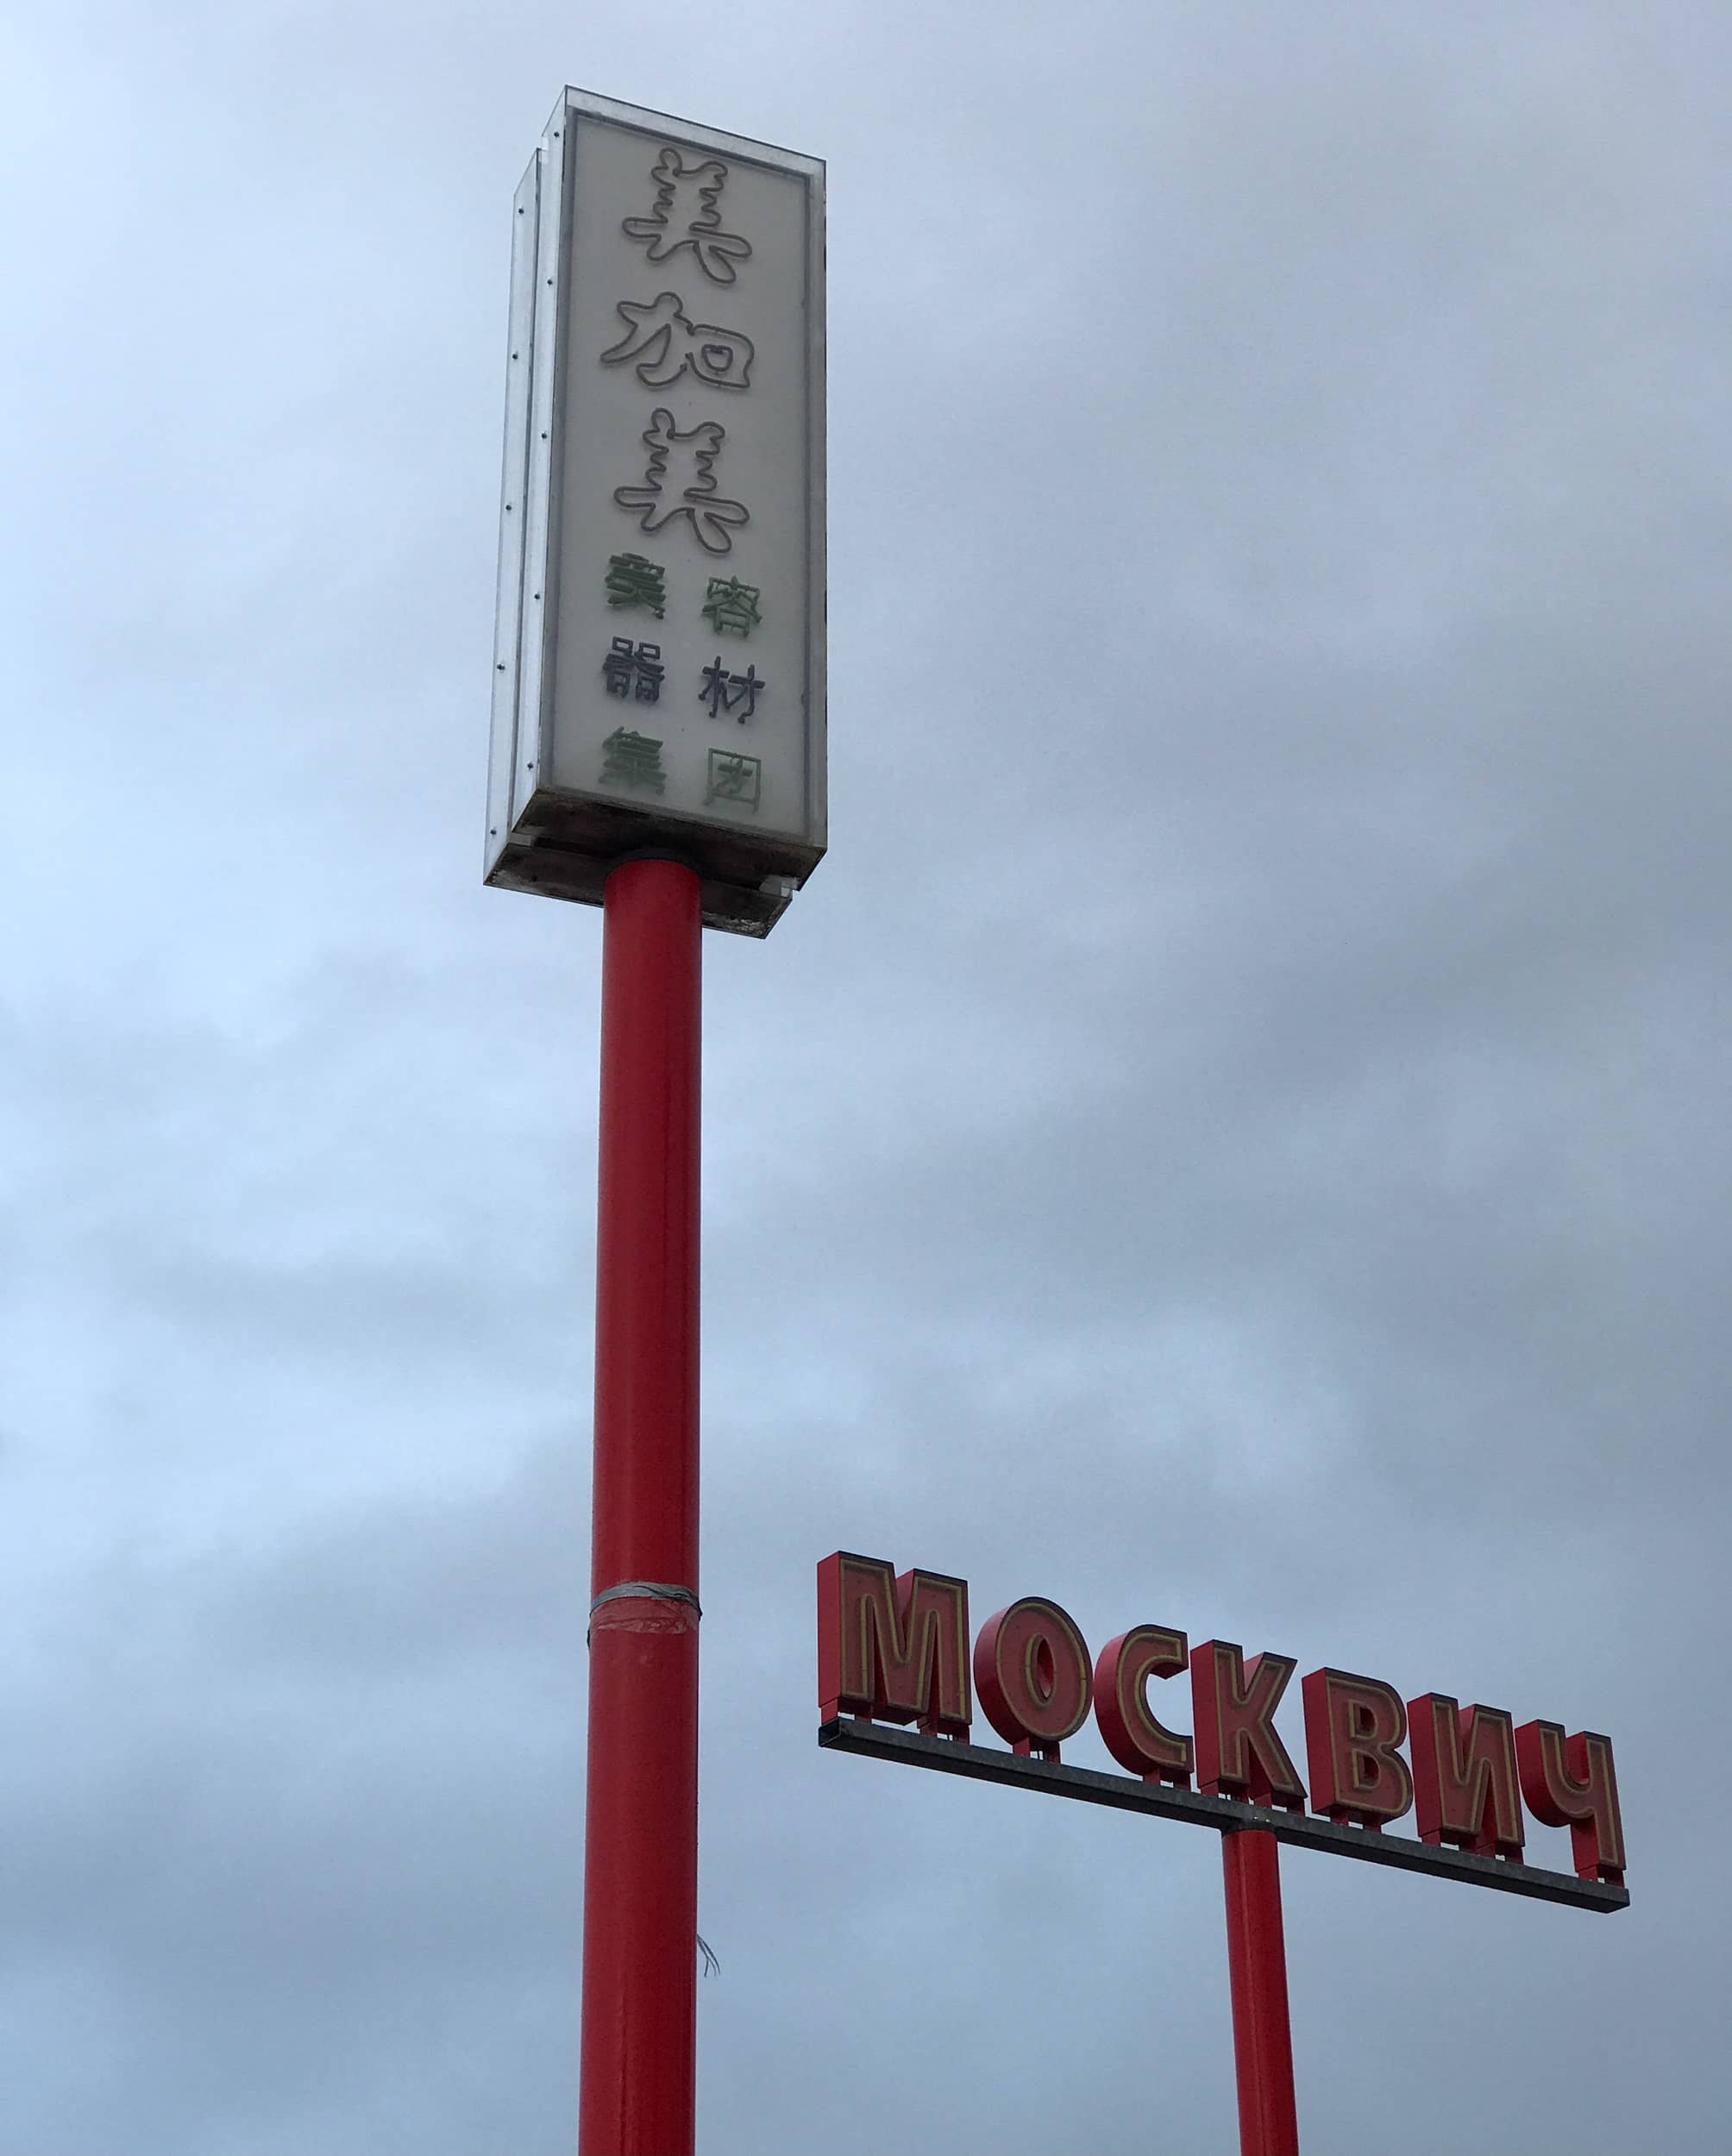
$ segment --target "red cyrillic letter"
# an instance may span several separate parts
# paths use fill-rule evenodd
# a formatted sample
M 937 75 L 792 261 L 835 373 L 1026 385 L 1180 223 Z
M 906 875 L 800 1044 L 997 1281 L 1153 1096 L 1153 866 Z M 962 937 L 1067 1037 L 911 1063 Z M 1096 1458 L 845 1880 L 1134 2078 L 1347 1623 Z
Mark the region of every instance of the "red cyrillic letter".
M 1512 1720 L 1509 1713 L 1477 1704 L 1463 1711 L 1453 1697 L 1428 1693 L 1409 1703 L 1415 1815 L 1421 1839 L 1434 1845 L 1448 1840 L 1481 1854 L 1520 1858 L 1524 1839 Z
M 1406 1708 L 1396 1689 L 1381 1681 L 1326 1667 L 1308 1674 L 1302 1684 L 1313 1809 L 1337 1821 L 1352 1821 L 1374 1829 L 1404 1814 L 1412 1802 L 1412 1783 L 1406 1762 L 1397 1749 L 1407 1731 Z
M 926 1732 L 966 1738 L 971 1719 L 968 1657 L 968 1590 L 964 1580 L 915 1570 L 896 1577 L 888 1562 L 838 1551 L 818 1565 L 819 1691 L 822 1715 L 827 1721 L 844 1712 L 898 1722 L 915 1721 Z
M 996 1614 L 982 1626 L 974 1651 L 974 1677 L 982 1707 L 993 1727 L 1020 1752 L 1058 1760 L 1062 1741 L 1074 1734 L 1088 1714 L 1092 1691 L 1087 1645 L 1073 1620 L 1057 1605 L 1043 1598 L 1028 1597 Z
M 1150 1676 L 1169 1677 L 1187 1665 L 1187 1640 L 1184 1633 L 1146 1623 L 1114 1639 L 1100 1653 L 1094 1671 L 1095 1713 L 1101 1735 L 1112 1756 L 1124 1767 L 1147 1780 L 1164 1780 L 1179 1787 L 1189 1787 L 1194 1752 L 1190 1739 L 1165 1729 L 1148 1706 L 1145 1687 Z
M 1292 1658 L 1266 1652 L 1244 1664 L 1239 1646 L 1212 1639 L 1193 1651 L 1190 1658 L 1197 1783 L 1205 1792 L 1302 1811 L 1305 1804 L 1304 1786 L 1273 1725 L 1272 1715 L 1296 1665 Z
M 1544 1824 L 1571 1826 L 1574 1868 L 1578 1877 L 1622 1885 L 1625 1869 L 1625 1852 L 1610 1739 L 1597 1733 L 1582 1732 L 1566 1738 L 1561 1724 L 1535 1720 L 1516 1730 L 1515 1739 L 1522 1789 L 1529 1810 Z

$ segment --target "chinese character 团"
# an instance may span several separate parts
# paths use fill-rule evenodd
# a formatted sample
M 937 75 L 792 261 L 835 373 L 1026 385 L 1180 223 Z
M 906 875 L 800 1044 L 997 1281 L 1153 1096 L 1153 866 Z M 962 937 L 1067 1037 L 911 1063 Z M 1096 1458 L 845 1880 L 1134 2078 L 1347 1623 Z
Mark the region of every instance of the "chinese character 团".
M 661 793 L 664 791 L 665 777 L 661 761 L 662 740 L 619 728 L 602 743 L 605 760 L 600 776 L 602 784 L 625 786 Z
M 627 335 L 599 355 L 604 365 L 618 365 L 637 358 L 636 376 L 647 385 L 662 386 L 673 383 L 687 371 L 712 387 L 747 389 L 754 348 L 751 341 L 740 333 L 689 320 L 679 294 L 664 291 L 651 303 L 618 302 L 615 311 L 628 323 Z
M 708 755 L 708 771 L 706 805 L 717 800 L 733 802 L 756 810 L 760 801 L 762 766 L 760 759 L 711 749 Z
M 663 146 L 650 175 L 657 185 L 654 210 L 649 216 L 624 219 L 621 229 L 631 239 L 647 246 L 649 260 L 658 263 L 689 247 L 706 277 L 725 285 L 736 280 L 735 261 L 749 259 L 753 250 L 744 238 L 721 231 L 717 201 L 729 173 L 727 166 L 712 159 L 687 169 L 677 147 Z
M 703 670 L 700 700 L 707 703 L 709 715 L 712 719 L 737 709 L 738 723 L 742 724 L 754 714 L 758 694 L 767 685 L 756 676 L 755 667 L 749 667 L 744 675 L 728 673 L 719 655 L 713 663 Z
M 675 428 L 672 414 L 663 407 L 653 411 L 651 427 L 640 437 L 650 453 L 643 484 L 615 488 L 612 498 L 622 509 L 640 512 L 640 528 L 647 532 L 658 530 L 679 517 L 686 517 L 700 544 L 711 554 L 725 554 L 732 548 L 731 530 L 749 523 L 749 513 L 742 504 L 717 495 L 713 467 L 725 438 L 725 429 L 711 420 L 683 432 Z
M 629 637 L 613 639 L 602 668 L 608 693 L 618 698 L 632 695 L 637 702 L 657 703 L 664 672 L 659 645 L 648 642 L 633 643 Z
M 760 588 L 745 586 L 737 579 L 711 578 L 708 582 L 702 614 L 717 633 L 733 633 L 744 637 L 761 622 Z
M 610 608 L 643 607 L 659 619 L 663 617 L 665 599 L 662 567 L 633 553 L 611 556 L 604 583 Z

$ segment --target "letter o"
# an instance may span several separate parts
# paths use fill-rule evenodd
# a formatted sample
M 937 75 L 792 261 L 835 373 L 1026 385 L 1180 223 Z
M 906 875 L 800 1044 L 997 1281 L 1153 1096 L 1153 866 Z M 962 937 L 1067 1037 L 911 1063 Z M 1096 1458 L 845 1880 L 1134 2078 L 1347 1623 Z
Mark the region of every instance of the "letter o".
M 978 1700 L 993 1727 L 1019 1752 L 1058 1759 L 1061 1742 L 1076 1733 L 1089 1714 L 1093 1694 L 1088 1645 L 1073 1620 L 1056 1603 L 1040 1597 L 1022 1598 L 986 1621 L 976 1639 L 972 1660 Z

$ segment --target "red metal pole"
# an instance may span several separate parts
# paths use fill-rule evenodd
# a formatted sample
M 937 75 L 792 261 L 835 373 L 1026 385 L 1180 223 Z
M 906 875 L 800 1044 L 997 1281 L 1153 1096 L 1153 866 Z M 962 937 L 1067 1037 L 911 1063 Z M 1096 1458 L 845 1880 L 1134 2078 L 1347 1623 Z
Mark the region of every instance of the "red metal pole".
M 579 2156 L 689 2156 L 693 2146 L 697 1850 L 699 1406 L 699 1204 L 701 933 L 698 876 L 683 864 L 646 858 L 615 868 L 605 885 L 587 1825 Z
M 1277 1839 L 1265 1831 L 1246 1829 L 1222 1835 L 1229 1969 L 1242 2156 L 1297 2156 L 1298 2143 Z

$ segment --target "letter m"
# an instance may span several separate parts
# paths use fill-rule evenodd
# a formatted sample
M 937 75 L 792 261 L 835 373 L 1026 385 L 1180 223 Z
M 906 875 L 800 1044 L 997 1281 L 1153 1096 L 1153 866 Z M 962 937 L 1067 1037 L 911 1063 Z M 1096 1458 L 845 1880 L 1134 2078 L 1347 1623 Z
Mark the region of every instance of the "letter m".
M 819 1701 L 825 1721 L 846 1713 L 900 1723 L 916 1722 L 924 1732 L 966 1738 L 971 1719 L 967 1583 L 959 1578 L 915 1570 L 896 1576 L 889 1562 L 839 1551 L 818 1564 Z

